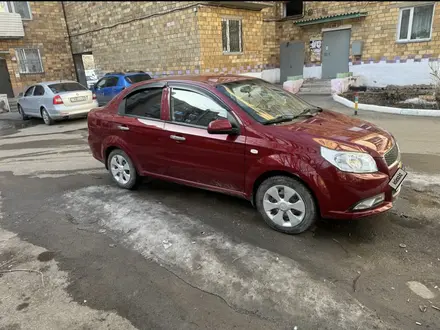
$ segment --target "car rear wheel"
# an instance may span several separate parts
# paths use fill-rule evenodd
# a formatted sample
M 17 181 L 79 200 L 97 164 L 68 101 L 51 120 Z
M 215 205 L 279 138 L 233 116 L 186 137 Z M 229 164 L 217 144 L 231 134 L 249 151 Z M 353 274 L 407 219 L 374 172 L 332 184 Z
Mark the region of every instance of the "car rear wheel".
M 119 186 L 125 189 L 135 189 L 140 181 L 133 163 L 127 154 L 123 150 L 117 149 L 111 152 L 107 160 L 108 169 L 113 180 Z
M 20 104 L 18 104 L 17 107 L 17 109 L 22 118 L 22 120 L 26 120 L 30 118 L 24 113 L 24 112 Z
M 47 125 L 51 125 L 55 122 L 53 120 L 48 113 L 46 109 L 42 109 L 41 112 L 42 117 L 45 124 Z
M 312 195 L 306 186 L 297 180 L 286 176 L 276 176 L 266 179 L 259 187 L 256 194 L 256 205 L 258 210 L 267 224 L 272 228 L 280 232 L 291 234 L 299 234 L 304 232 L 310 228 L 316 220 L 318 214 L 316 204 Z

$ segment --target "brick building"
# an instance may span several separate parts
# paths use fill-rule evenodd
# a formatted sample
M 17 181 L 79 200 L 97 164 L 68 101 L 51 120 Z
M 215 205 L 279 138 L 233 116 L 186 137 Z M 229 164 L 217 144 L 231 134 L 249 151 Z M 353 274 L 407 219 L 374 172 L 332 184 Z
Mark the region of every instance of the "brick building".
M 65 11 L 72 49 L 77 67 L 81 66 L 79 57 L 83 54 L 92 54 L 97 69 L 102 72 L 114 71 L 143 70 L 148 72 L 153 76 L 223 72 L 239 73 L 261 71 L 265 63 L 263 56 L 262 9 L 274 5 L 266 2 L 238 1 L 230 2 L 216 1 L 186 2 L 164 1 L 166 2 L 65 2 Z
M 339 72 L 351 72 L 364 78 L 364 83 L 371 86 L 394 84 L 405 85 L 403 84 L 431 83 L 430 66 L 440 61 L 440 12 L 436 7 L 437 1 L 400 2 L 394 1 L 383 2 L 377 1 L 345 1 L 339 2 L 295 1 L 302 4 L 296 8 L 288 8 L 288 4 L 278 3 L 265 13 L 265 52 L 271 53 L 270 61 L 281 65 L 281 76 L 292 67 L 295 72 L 288 72 L 288 75 L 302 75 L 306 78 L 333 78 Z M 281 51 L 276 48 L 281 45 Z
M 42 2 L 8 1 L 0 3 L 0 94 L 6 94 L 10 97 L 22 91 L 24 87 L 30 84 L 46 80 L 67 79 L 76 79 L 63 10 L 61 2 Z
M 336 74 L 349 71 L 362 76 L 366 85 L 430 83 L 430 65 L 437 64 L 440 53 L 440 12 L 435 10 L 436 2 L 381 2 L 361 1 L 356 2 L 278 1 L 225 1 L 95 2 L 0 2 L 0 69 L 7 73 L 7 77 L 0 72 L 0 95 L 10 86 L 16 92 L 31 83 L 44 80 L 75 77 L 74 68 L 80 82 L 85 83 L 85 72 L 90 64 L 83 62 L 84 55 L 93 55 L 93 62 L 98 72 L 141 70 L 150 72 L 152 76 L 225 72 L 251 75 L 275 82 L 293 75 L 302 75 L 306 78 L 334 78 Z

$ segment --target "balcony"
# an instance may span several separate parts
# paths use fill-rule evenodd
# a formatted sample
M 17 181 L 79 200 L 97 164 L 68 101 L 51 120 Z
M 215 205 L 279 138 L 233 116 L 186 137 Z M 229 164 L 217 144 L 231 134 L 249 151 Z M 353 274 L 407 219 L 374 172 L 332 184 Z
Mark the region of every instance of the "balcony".
M 210 1 L 206 3 L 210 5 L 215 5 L 228 7 L 240 9 L 256 10 L 260 10 L 265 8 L 274 6 L 273 2 L 269 1 Z
M 14 13 L 8 13 L 0 12 L 0 39 L 15 39 L 24 37 L 24 30 L 22 20 L 20 14 Z

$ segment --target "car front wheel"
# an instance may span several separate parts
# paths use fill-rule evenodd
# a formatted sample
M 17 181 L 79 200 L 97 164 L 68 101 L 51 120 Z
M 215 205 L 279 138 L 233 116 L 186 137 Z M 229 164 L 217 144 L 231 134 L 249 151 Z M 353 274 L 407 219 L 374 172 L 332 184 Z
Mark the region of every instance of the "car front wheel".
M 316 204 L 312 195 L 308 188 L 303 184 L 297 180 L 290 177 L 282 176 L 277 176 L 266 179 L 259 187 L 256 194 L 256 206 L 266 223 L 272 228 L 280 232 L 291 234 L 299 234 L 304 232 L 310 228 L 316 220 L 318 214 Z
M 122 188 L 127 189 L 135 189 L 140 181 L 133 163 L 127 154 L 123 150 L 117 149 L 111 152 L 109 156 L 107 161 L 108 169 L 113 180 L 116 184 Z

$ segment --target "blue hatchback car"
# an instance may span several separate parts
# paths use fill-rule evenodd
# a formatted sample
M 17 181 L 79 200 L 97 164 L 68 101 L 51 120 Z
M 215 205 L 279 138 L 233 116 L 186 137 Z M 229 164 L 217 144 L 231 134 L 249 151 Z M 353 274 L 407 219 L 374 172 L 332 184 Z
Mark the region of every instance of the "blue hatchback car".
M 137 71 L 133 72 L 125 72 L 127 73 L 118 72 L 108 73 L 103 77 L 96 82 L 91 89 L 95 93 L 99 106 L 102 106 L 106 104 L 115 96 L 123 90 L 133 84 L 143 81 L 151 79 L 151 76 L 146 73 L 142 71 Z

